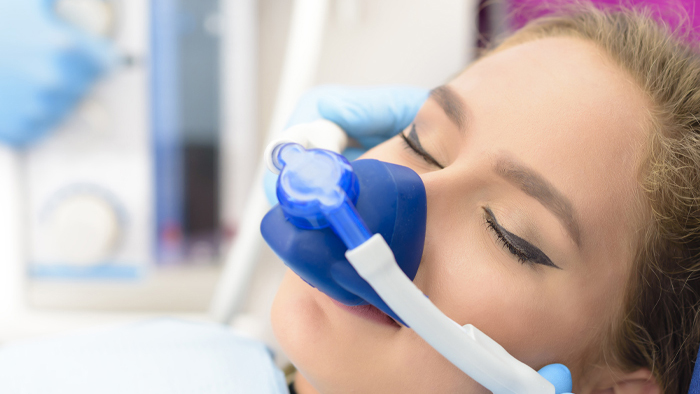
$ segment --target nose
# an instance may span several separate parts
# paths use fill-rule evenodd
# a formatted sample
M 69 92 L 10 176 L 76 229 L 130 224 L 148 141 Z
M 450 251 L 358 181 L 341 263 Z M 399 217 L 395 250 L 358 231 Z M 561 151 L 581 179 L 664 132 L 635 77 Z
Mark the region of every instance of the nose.
M 428 295 L 434 294 L 437 289 L 431 288 L 441 282 L 435 278 L 439 271 L 438 266 L 445 266 L 441 262 L 453 255 L 454 246 L 463 247 L 473 241 L 468 224 L 474 220 L 474 213 L 487 197 L 486 193 L 489 185 L 489 172 L 485 172 L 485 161 L 475 160 L 469 163 L 456 163 L 441 170 L 427 172 L 420 174 L 426 193 L 426 232 L 421 263 L 414 281 L 418 287 Z

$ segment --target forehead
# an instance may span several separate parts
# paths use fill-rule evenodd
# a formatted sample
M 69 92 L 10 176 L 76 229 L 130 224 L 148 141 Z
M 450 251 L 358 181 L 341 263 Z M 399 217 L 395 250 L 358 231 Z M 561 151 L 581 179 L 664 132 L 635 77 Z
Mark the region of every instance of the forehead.
M 473 143 L 467 145 L 489 152 L 508 151 L 538 171 L 572 201 L 581 222 L 583 238 L 592 237 L 591 241 L 612 237 L 631 239 L 630 229 L 636 216 L 632 202 L 639 187 L 638 180 L 639 165 L 646 141 L 647 103 L 645 95 L 625 72 L 592 43 L 580 39 L 560 37 L 535 40 L 498 51 L 478 61 L 449 84 L 461 97 L 470 111 L 467 129 Z

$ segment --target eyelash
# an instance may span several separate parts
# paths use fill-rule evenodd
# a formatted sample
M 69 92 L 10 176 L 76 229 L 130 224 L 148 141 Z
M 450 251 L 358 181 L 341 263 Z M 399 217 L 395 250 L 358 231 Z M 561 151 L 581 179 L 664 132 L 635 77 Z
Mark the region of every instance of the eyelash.
M 404 133 L 400 133 L 403 140 L 406 148 L 419 156 L 426 162 L 431 165 L 439 167 L 441 169 L 445 168 L 438 163 L 429 155 L 424 151 L 417 146 L 416 146 L 414 142 L 409 139 Z
M 532 264 L 532 257 L 523 251 L 519 249 L 507 240 L 493 219 L 486 218 L 486 222 L 489 229 L 497 236 L 498 240 L 512 255 L 516 257 L 519 262 L 525 264 Z
M 560 268 L 551 262 L 551 260 L 540 252 L 534 255 L 534 256 L 518 247 L 508 240 L 492 215 L 489 209 L 486 209 L 488 217 L 486 219 L 487 227 L 496 235 L 498 242 L 514 256 L 518 262 L 532 266 L 539 264 L 560 269 Z M 399 133 L 405 144 L 405 148 L 409 150 L 414 154 L 420 157 L 430 165 L 436 166 L 443 170 L 444 167 L 438 163 L 426 152 L 416 144 L 403 133 Z

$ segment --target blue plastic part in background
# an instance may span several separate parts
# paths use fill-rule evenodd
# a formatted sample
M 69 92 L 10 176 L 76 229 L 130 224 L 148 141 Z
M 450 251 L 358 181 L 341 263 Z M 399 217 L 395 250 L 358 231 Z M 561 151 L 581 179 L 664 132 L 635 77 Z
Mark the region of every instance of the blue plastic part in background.
M 422 256 L 425 233 L 427 207 L 425 189 L 421 179 L 414 171 L 406 167 L 374 160 L 358 160 L 351 164 L 359 184 L 360 192 L 355 207 L 371 233 L 380 233 L 392 250 L 401 269 L 412 281 L 415 276 Z M 352 305 L 372 304 L 396 320 L 401 321 L 365 280 L 361 278 L 344 256 L 348 248 L 330 228 L 311 230 L 299 228 L 288 220 L 281 207 L 277 204 L 263 219 L 261 229 L 264 239 L 281 259 L 298 275 L 309 284 L 343 304 Z

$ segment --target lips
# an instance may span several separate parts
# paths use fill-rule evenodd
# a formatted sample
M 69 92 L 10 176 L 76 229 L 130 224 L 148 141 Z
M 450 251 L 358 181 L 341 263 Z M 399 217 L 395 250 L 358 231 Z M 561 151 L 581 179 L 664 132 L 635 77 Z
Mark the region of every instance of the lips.
M 369 304 L 356 306 L 349 306 L 341 303 L 331 298 L 333 304 L 339 308 L 352 314 L 373 322 L 394 327 L 400 327 L 396 321 L 374 306 Z

